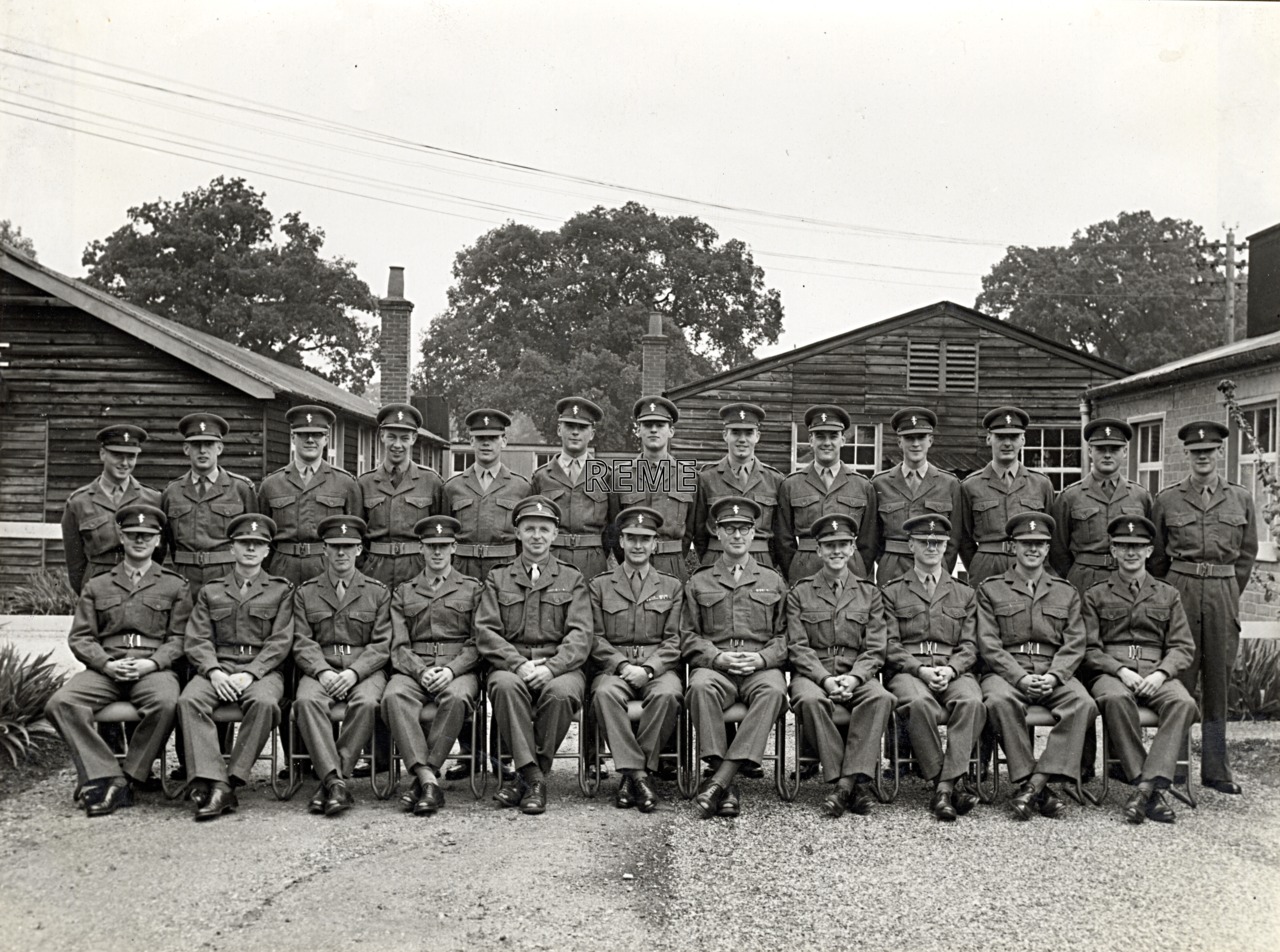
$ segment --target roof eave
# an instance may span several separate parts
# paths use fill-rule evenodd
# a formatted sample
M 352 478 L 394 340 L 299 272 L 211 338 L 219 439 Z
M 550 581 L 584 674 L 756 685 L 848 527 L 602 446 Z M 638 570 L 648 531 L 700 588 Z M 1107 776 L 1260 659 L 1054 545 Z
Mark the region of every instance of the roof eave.
M 1157 374 L 1140 374 L 1096 386 L 1087 390 L 1085 396 L 1091 399 L 1114 396 L 1153 387 L 1162 387 L 1263 364 L 1272 363 L 1280 359 L 1280 341 L 1257 348 L 1180 366 Z

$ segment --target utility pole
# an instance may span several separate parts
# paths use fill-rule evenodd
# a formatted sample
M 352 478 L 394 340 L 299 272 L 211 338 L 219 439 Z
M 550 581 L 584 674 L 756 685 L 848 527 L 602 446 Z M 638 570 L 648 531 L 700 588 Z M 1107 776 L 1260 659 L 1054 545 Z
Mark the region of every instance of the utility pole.
M 1235 247 L 1234 230 L 1228 229 L 1226 235 L 1225 261 L 1226 343 L 1230 344 L 1235 342 L 1235 303 L 1236 299 L 1235 274 Z

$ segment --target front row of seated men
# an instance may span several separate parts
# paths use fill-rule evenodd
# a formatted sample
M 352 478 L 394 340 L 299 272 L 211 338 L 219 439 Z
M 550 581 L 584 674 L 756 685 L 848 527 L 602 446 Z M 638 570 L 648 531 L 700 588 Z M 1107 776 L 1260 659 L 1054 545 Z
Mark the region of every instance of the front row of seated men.
M 906 521 L 914 568 L 880 590 L 850 570 L 857 528 L 850 515 L 826 515 L 810 528 L 822 568 L 792 587 L 750 555 L 758 504 L 743 496 L 720 499 L 711 510 L 721 555 L 683 585 L 650 564 L 663 517 L 651 507 L 633 506 L 618 516 L 622 562 L 589 582 L 550 552 L 561 519 L 557 504 L 539 495 L 519 500 L 513 513 L 521 554 L 480 582 L 453 569 L 458 521 L 431 515 L 416 525 L 426 567 L 394 592 L 355 569 L 366 527 L 357 516 L 334 516 L 320 522 L 326 570 L 296 589 L 261 569 L 276 527 L 263 514 L 244 514 L 229 525 L 235 572 L 202 588 L 193 610 L 184 579 L 150 560 L 166 518 L 151 505 L 124 506 L 116 516 L 126 560 L 85 585 L 70 636 L 71 650 L 86 666 L 50 699 L 47 713 L 70 746 L 79 779 L 77 798 L 92 817 L 129 805 L 178 716 L 181 720 L 198 821 L 237 809 L 236 793 L 280 716 L 286 658 L 297 664 L 296 721 L 321 781 L 310 812 L 332 816 L 351 807 L 350 777 L 380 712 L 414 781 L 401 803 L 415 815 L 432 815 L 444 805 L 439 770 L 477 704 L 484 667 L 500 746 L 517 771 L 497 792 L 498 804 L 536 815 L 547 809 L 546 774 L 586 695 L 585 664 L 595 662 L 590 701 L 622 777 L 614 803 L 650 813 L 659 802 L 652 775 L 673 735 L 682 699 L 680 662 L 690 665 L 686 702 L 707 772 L 693 800 L 699 817 L 736 816 L 742 808 L 737 773 L 762 761 L 768 736 L 789 697 L 784 667 L 792 667 L 789 700 L 832 788 L 821 807 L 828 816 L 868 813 L 882 738 L 893 708 L 905 715 L 918 767 L 935 785 L 929 811 L 940 821 L 953 821 L 979 802 L 966 777 L 984 723 L 998 732 L 1016 790 L 1010 807 L 1019 820 L 1063 811 L 1049 781 L 1078 782 L 1085 733 L 1100 709 L 1120 766 L 1135 789 L 1123 808 L 1129 822 L 1175 819 L 1161 792 L 1173 781 L 1179 748 L 1198 710 L 1178 678 L 1192 660 L 1192 641 L 1177 591 L 1144 571 L 1155 529 L 1144 517 L 1123 515 L 1108 526 L 1116 571 L 1081 598 L 1074 587 L 1044 570 L 1053 521 L 1043 513 L 1019 513 L 1005 526 L 1015 565 L 972 590 L 950 577 L 942 563 L 951 525 L 937 514 Z M 142 718 L 121 764 L 94 729 L 95 713 L 115 700 L 130 700 Z M 238 704 L 243 719 L 228 761 L 222 756 L 214 710 Z M 1048 707 L 1056 721 L 1038 759 L 1025 729 L 1030 705 Z M 1160 728 L 1149 753 L 1143 749 L 1138 703 L 1156 711 Z M 172 667 L 185 655 L 194 673 L 181 695 Z M 739 701 L 745 710 L 730 741 L 724 713 Z M 635 729 L 628 707 L 641 705 Z

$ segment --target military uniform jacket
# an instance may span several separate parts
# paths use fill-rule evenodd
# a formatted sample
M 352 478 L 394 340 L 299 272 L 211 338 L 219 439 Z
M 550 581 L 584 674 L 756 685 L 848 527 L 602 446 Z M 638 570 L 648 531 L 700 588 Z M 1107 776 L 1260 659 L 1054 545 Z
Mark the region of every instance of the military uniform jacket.
M 677 667 L 681 657 L 679 623 L 682 587 L 679 579 L 659 572 L 651 564 L 642 583 L 639 597 L 633 595 L 624 567 L 620 565 L 611 571 L 594 577 L 588 585 L 594 625 L 594 645 L 590 658 L 601 671 L 617 674 L 625 663 L 647 667 L 655 678 Z
M 339 672 L 350 668 L 361 681 L 386 666 L 390 656 L 392 629 L 390 608 L 391 594 L 382 583 L 357 571 L 348 585 L 344 598 L 339 599 L 327 570 L 300 585 L 294 592 L 294 657 L 298 667 L 303 673 L 314 678 L 328 670 Z
M 260 571 L 243 594 L 233 573 L 207 583 L 201 588 L 186 628 L 185 652 L 194 669 L 206 679 L 216 669 L 228 674 L 250 673 L 256 680 L 275 670 L 286 660 L 292 647 L 294 634 L 293 587 L 289 580 Z
M 1195 647 L 1190 628 L 1176 588 L 1147 574 L 1135 597 L 1118 573 L 1113 573 L 1111 577 L 1089 588 L 1085 594 L 1083 615 L 1087 633 L 1086 668 L 1091 673 L 1117 676 L 1122 668 L 1128 667 L 1145 676 L 1152 669 L 1161 671 L 1170 679 L 1179 677 L 1192 663 Z M 1139 665 L 1140 661 L 1154 662 L 1151 666 Z
M 685 583 L 680 629 L 682 655 L 695 667 L 711 668 L 718 654 L 728 651 L 756 652 L 761 655 L 767 668 L 779 668 L 786 659 L 785 615 L 787 587 L 781 575 L 748 557 L 738 580 L 734 581 L 731 566 L 722 558 L 698 571 Z
M 230 521 L 239 514 L 256 511 L 257 500 L 251 481 L 219 467 L 217 481 L 206 487 L 204 499 L 199 498 L 189 472 L 167 484 L 159 504 L 168 518 L 166 534 L 173 552 L 197 552 L 230 551 L 227 529 Z
M 989 462 L 982 470 L 972 474 L 961 483 L 958 549 L 966 564 L 970 564 L 980 545 L 992 547 L 983 551 L 1002 551 L 1006 537 L 1005 526 L 1009 518 L 1022 512 L 1035 511 L 1048 514 L 1053 506 L 1054 492 L 1049 478 L 1020 464 L 1011 486 L 1007 486 Z
M 356 479 L 349 473 L 322 460 L 308 484 L 304 484 L 293 462 L 265 477 L 258 491 L 258 511 L 270 516 L 277 524 L 275 543 L 318 543 L 317 526 L 326 517 L 337 515 L 360 515 L 363 510 L 362 494 Z
M 761 515 L 756 521 L 755 538 L 752 547 L 753 552 L 768 552 L 776 564 L 780 564 L 781 555 L 774 538 L 775 514 L 777 508 L 779 488 L 786 477 L 779 471 L 755 457 L 745 488 L 734 477 L 729 455 L 716 462 L 707 465 L 699 472 L 694 523 L 695 528 L 694 543 L 697 554 L 702 557 L 719 546 L 715 527 L 710 518 L 711 507 L 726 496 L 743 496 L 751 499 L 761 507 Z
M 579 570 L 552 557 L 540 569 L 538 581 L 533 584 L 521 559 L 494 568 L 486 578 L 475 616 L 476 643 L 482 657 L 496 668 L 513 673 L 529 659 L 542 659 L 554 677 L 583 667 L 592 647 L 591 606 L 586 584 Z
M 930 462 L 918 488 L 913 493 L 899 464 L 877 474 L 870 481 L 875 489 L 879 522 L 877 533 L 876 561 L 887 552 L 911 558 L 907 534 L 902 527 L 903 521 L 918 516 L 935 514 L 944 516 L 952 523 L 952 532 L 945 549 L 944 564 L 949 572 L 954 569 L 958 550 L 960 495 L 960 481 L 952 474 L 941 470 Z
M 886 660 L 887 633 L 884 606 L 880 591 L 871 583 L 850 572 L 839 599 L 821 572 L 800 581 L 789 592 L 786 600 L 787 640 L 789 657 L 795 672 L 821 685 L 827 677 L 851 674 L 864 683 L 876 677 Z
M 364 509 L 363 515 L 368 527 L 368 541 L 372 543 L 407 543 L 411 553 L 418 553 L 417 539 L 413 531 L 414 525 L 424 517 L 445 513 L 444 482 L 434 470 L 410 461 L 397 486 L 392 484 L 392 475 L 383 465 L 358 476 Z
M 692 542 L 695 532 L 695 515 L 698 480 L 692 462 L 667 457 L 657 463 L 638 456 L 631 460 L 622 461 L 622 468 L 615 472 L 615 489 L 618 499 L 618 511 L 636 505 L 651 507 L 663 516 L 663 525 L 658 529 L 659 552 L 663 551 L 663 542 L 681 542 L 681 552 Z
M 512 511 L 517 502 L 531 494 L 529 481 L 500 463 L 495 477 L 486 492 L 481 488 L 478 474 L 474 466 L 448 480 L 444 487 L 447 513 L 462 523 L 463 528 L 457 537 L 458 542 L 471 545 L 510 544 L 515 540 Z
M 949 665 L 960 676 L 972 670 L 978 658 L 977 629 L 977 595 L 972 589 L 942 571 L 931 600 L 913 568 L 884 586 L 883 593 L 888 634 L 888 664 L 891 670 L 917 675 L 922 666 Z
M 568 536 L 583 535 L 601 536 L 598 546 L 604 548 L 603 534 L 619 511 L 617 497 L 611 492 L 612 481 L 602 461 L 594 461 L 594 465 L 607 472 L 604 479 L 588 478 L 586 470 L 588 460 L 584 458 L 583 471 L 575 485 L 561 467 L 558 454 L 551 461 L 534 471 L 531 481 L 531 494 L 541 494 L 555 502 L 562 512 L 559 539 L 569 544 Z
M 1258 550 L 1258 538 L 1254 500 L 1244 488 L 1220 478 L 1210 500 L 1206 502 L 1188 478 L 1161 491 L 1153 504 L 1153 521 L 1156 526 L 1155 550 L 1151 562 L 1151 571 L 1158 577 L 1165 577 L 1175 560 L 1234 566 L 1238 590 L 1242 592 L 1248 583 Z
M 63 513 L 61 528 L 68 574 L 73 590 L 81 592 L 90 561 L 116 563 L 123 558 L 114 516 L 121 506 L 138 503 L 161 506 L 161 493 L 144 486 L 131 476 L 119 502 L 114 502 L 97 479 L 71 493 Z M 157 561 L 162 561 L 164 549 L 163 542 L 153 557 Z
M 1033 598 L 1026 584 L 1018 578 L 1014 569 L 986 579 L 978 586 L 978 642 L 981 656 L 991 670 L 1013 685 L 1030 672 L 1017 658 L 1034 656 L 1018 650 L 1020 646 L 1039 644 L 1030 650 L 1052 659 L 1046 673 L 1054 675 L 1062 685 L 1074 675 L 1085 656 L 1086 639 L 1080 594 L 1069 582 L 1045 573 L 1040 578 Z
M 192 608 L 187 579 L 153 562 L 135 590 L 123 564 L 86 582 L 80 596 L 68 640 L 73 655 L 89 669 L 103 673 L 108 662 L 128 658 L 153 661 L 161 671 L 168 669 L 183 656 L 183 636 Z M 141 638 L 144 642 L 132 648 L 124 643 L 126 639 Z
M 1152 508 L 1151 495 L 1140 485 L 1118 476 L 1115 494 L 1109 498 L 1091 472 L 1082 479 L 1065 487 L 1054 502 L 1052 512 L 1055 523 L 1049 558 L 1052 567 L 1062 578 L 1066 576 L 1077 556 L 1084 554 L 1105 558 L 1109 557 L 1110 543 L 1107 527 L 1111 520 L 1122 515 L 1150 517 Z M 1103 568 L 1095 560 L 1089 564 Z
M 776 521 L 777 542 L 782 556 L 781 566 L 786 572 L 800 547 L 816 552 L 816 542 L 807 536 L 810 526 L 822 516 L 834 513 L 851 514 L 858 525 L 857 551 L 861 559 L 863 574 L 868 573 L 876 555 L 878 507 L 876 492 L 869 480 L 855 472 L 852 466 L 842 463 L 837 466 L 831 489 L 827 489 L 816 470 L 816 463 L 811 462 L 800 470 L 785 477 L 779 488 Z
M 473 628 L 474 615 L 483 585 L 476 579 L 452 569 L 433 592 L 425 576 L 421 574 L 397 587 L 391 601 L 391 617 L 393 632 L 391 663 L 394 670 L 418 681 L 429 668 L 448 667 L 455 677 L 475 670 L 479 662 Z

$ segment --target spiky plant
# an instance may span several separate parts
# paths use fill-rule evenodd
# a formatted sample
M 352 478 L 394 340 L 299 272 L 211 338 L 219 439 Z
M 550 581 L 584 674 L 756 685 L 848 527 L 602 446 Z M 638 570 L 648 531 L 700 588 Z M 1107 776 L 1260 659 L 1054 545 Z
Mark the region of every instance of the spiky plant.
M 44 717 L 44 708 L 49 699 L 67 678 L 51 660 L 52 651 L 30 659 L 20 652 L 15 644 L 6 643 L 0 646 L 0 749 L 6 753 L 15 768 L 46 742 L 57 736 L 56 730 Z

